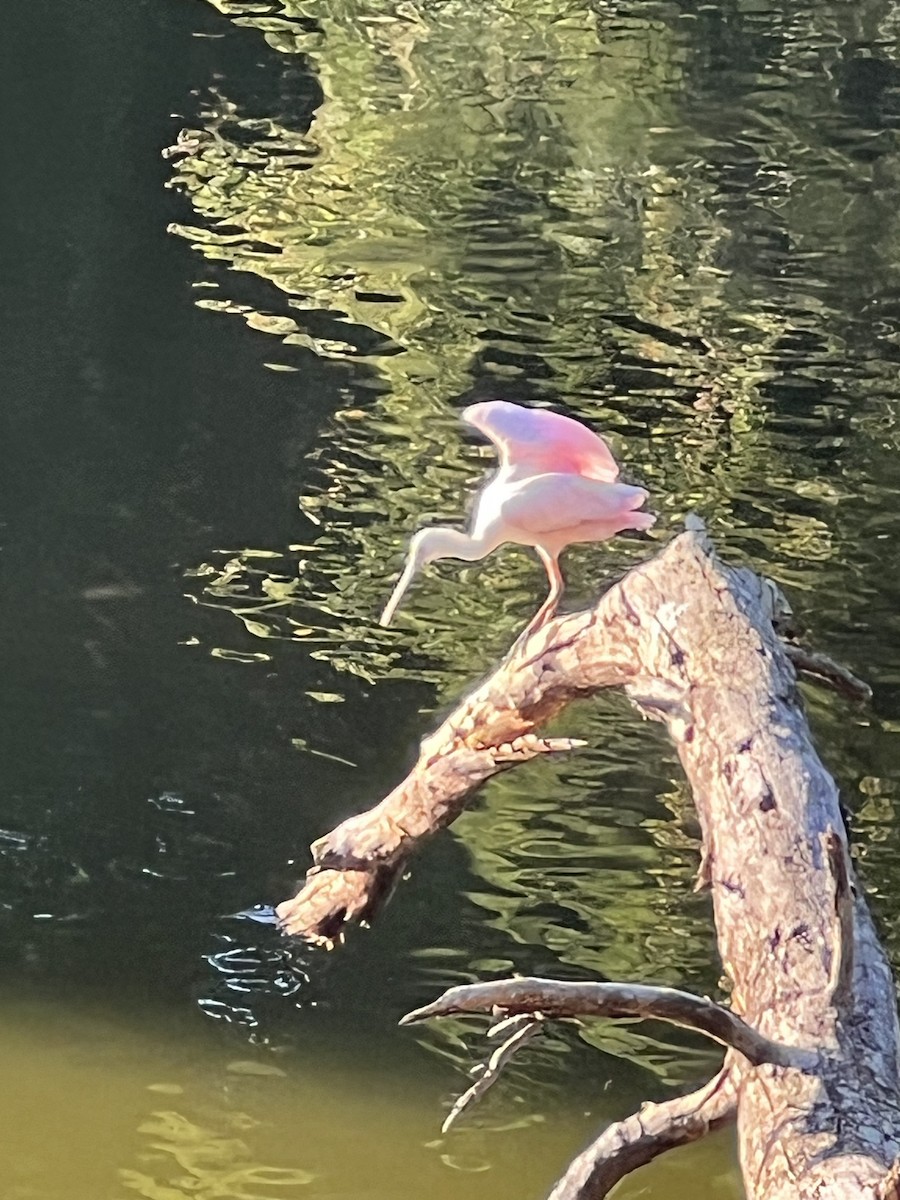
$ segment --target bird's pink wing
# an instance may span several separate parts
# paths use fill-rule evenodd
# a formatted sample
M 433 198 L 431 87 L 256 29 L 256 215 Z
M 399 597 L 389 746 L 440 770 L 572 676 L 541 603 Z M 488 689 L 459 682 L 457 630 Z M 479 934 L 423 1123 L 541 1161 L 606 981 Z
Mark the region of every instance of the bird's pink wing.
M 609 448 L 603 439 L 578 421 L 547 410 L 529 408 L 502 401 L 491 401 L 472 406 L 463 412 L 463 419 L 476 428 L 492 441 L 497 448 L 503 466 L 514 466 L 529 474 L 554 473 L 573 474 L 612 483 L 618 478 L 619 468 Z
M 573 474 L 547 474 L 527 479 L 509 489 L 500 506 L 499 517 L 507 525 L 535 535 L 563 535 L 582 526 L 608 524 L 619 529 L 634 528 L 647 529 L 656 519 L 650 514 L 637 511 L 649 495 L 644 489 L 620 483 L 608 484 Z

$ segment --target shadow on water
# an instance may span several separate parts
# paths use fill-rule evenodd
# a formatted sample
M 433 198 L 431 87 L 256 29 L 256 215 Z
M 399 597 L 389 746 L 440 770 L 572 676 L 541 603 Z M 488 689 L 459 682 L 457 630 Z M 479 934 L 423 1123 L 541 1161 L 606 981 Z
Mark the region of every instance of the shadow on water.
M 899 300 L 896 17 L 889 4 L 431 2 L 174 0 L 37 1 L 5 16 L 0 78 L 14 116 L 1 300 L 9 350 L 0 364 L 4 443 L 10 448 L 0 510 L 6 629 L 0 801 L 0 941 L 4 1055 L 17 1082 L 1 1112 L 12 1155 L 3 1180 L 9 1196 L 289 1196 L 538 1195 L 598 1123 L 708 1075 L 715 1057 L 688 1037 L 645 1027 L 562 1029 L 534 1048 L 458 1133 L 439 1138 L 440 1115 L 480 1044 L 470 1025 L 397 1032 L 396 1017 L 451 982 L 513 971 L 634 978 L 714 991 L 718 973 L 706 902 L 690 892 L 698 847 L 689 803 L 670 749 L 615 696 L 566 714 L 564 730 L 591 743 L 579 756 L 501 777 L 453 832 L 428 848 L 377 928 L 330 957 L 284 945 L 268 925 L 227 915 L 284 897 L 305 869 L 308 841 L 384 793 L 409 761 L 421 731 L 510 641 L 544 587 L 536 564 L 520 552 L 426 572 L 391 631 L 374 625 L 408 534 L 423 521 L 455 521 L 491 458 L 459 429 L 458 409 L 492 394 L 558 407 L 607 430 L 630 476 L 651 488 L 663 541 L 692 507 L 705 515 L 724 551 L 777 577 L 815 640 L 876 683 L 867 713 L 811 695 L 817 734 L 851 811 L 863 866 L 894 961 L 900 961 L 900 881 L 895 870 L 900 676 L 894 531 Z M 716 1200 L 739 1194 L 728 1142 L 716 1141 L 647 1170 L 622 1195 L 692 1196 L 700 1172 Z M 578 605 L 651 547 L 628 538 L 570 554 L 568 604 Z

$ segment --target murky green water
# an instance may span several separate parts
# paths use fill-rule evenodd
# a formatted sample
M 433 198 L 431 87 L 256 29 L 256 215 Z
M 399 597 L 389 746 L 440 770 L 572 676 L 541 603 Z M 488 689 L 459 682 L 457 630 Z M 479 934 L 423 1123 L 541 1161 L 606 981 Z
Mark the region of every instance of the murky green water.
M 481 1108 L 445 1138 L 438 1126 L 481 1043 L 471 1026 L 398 1031 L 396 1018 L 449 983 L 511 971 L 632 978 L 714 991 L 718 975 L 706 901 L 691 894 L 697 836 L 674 759 L 658 731 L 639 724 L 618 696 L 567 714 L 560 727 L 591 742 L 586 752 L 498 778 L 469 815 L 425 852 L 377 927 L 330 957 L 283 944 L 269 926 L 228 915 L 287 896 L 305 869 L 308 841 L 382 795 L 410 764 L 416 739 L 510 641 L 543 594 L 540 568 L 517 551 L 429 571 L 391 631 L 374 626 L 408 534 L 423 520 L 454 520 L 490 461 L 456 423 L 462 406 L 490 395 L 553 404 L 607 430 L 630 474 L 651 488 L 663 541 L 691 507 L 702 511 L 727 554 L 765 569 L 786 587 L 813 640 L 872 680 L 877 695 L 866 712 L 811 694 L 818 742 L 840 780 L 884 936 L 900 963 L 900 899 L 893 800 L 900 772 L 900 580 L 895 559 L 900 341 L 900 29 L 891 3 L 622 3 L 159 0 L 33 0 L 4 14 L 0 78 L 8 94 L 8 216 L 1 226 L 2 583 L 6 618 L 0 796 L 0 1050 L 7 1065 L 0 1194 L 11 1199 L 181 1198 L 541 1196 L 574 1151 L 604 1122 L 707 1076 L 716 1062 L 707 1047 L 667 1029 L 561 1029 L 527 1052 Z M 664 1160 L 623 1186 L 622 1197 L 738 1196 L 730 1140 L 719 1139 Z M 600 580 L 650 552 L 647 542 L 622 540 L 569 555 L 570 604 L 587 603 Z

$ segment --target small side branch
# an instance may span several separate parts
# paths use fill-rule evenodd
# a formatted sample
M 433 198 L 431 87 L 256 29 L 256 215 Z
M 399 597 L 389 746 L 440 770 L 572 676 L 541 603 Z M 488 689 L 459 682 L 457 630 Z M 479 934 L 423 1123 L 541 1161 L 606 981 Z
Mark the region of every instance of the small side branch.
M 734 1122 L 737 1110 L 737 1098 L 727 1065 L 711 1082 L 695 1092 L 657 1104 L 646 1103 L 638 1113 L 611 1125 L 585 1150 L 573 1160 L 550 1194 L 547 1200 L 603 1200 L 624 1177 L 669 1150 L 698 1140 L 707 1134 Z
M 865 681 L 856 676 L 845 667 L 823 654 L 807 650 L 793 643 L 783 643 L 783 649 L 798 673 L 808 676 L 811 680 L 831 687 L 840 694 L 858 702 L 866 702 L 872 699 L 872 689 Z
M 815 1053 L 770 1041 L 729 1010 L 707 999 L 674 989 L 616 983 L 572 983 L 532 977 L 488 982 L 451 988 L 435 1001 L 406 1015 L 399 1024 L 406 1025 L 434 1017 L 491 1012 L 496 1009 L 509 1013 L 540 1013 L 547 1017 L 565 1018 L 579 1016 L 662 1020 L 695 1030 L 739 1052 L 753 1065 L 769 1064 L 805 1069 L 815 1065 Z
M 426 838 L 453 822 L 461 814 L 474 790 L 494 774 L 539 756 L 569 752 L 586 744 L 581 740 L 563 737 L 541 738 L 528 731 L 532 724 L 519 716 L 517 725 L 502 724 L 494 731 L 484 722 L 472 721 L 473 701 L 466 702 L 423 743 L 420 761 L 410 775 L 381 802 L 365 812 L 350 817 L 311 845 L 313 864 L 298 894 L 275 907 L 282 932 L 328 948 L 341 941 L 348 925 L 370 919 L 387 899 L 408 858 Z M 490 691 L 484 703 L 493 704 Z
M 456 1101 L 441 1128 L 441 1133 L 446 1133 L 466 1110 L 474 1105 L 488 1091 L 515 1053 L 536 1037 L 542 1031 L 543 1014 L 526 1015 L 522 1014 L 503 1019 L 488 1032 L 488 1037 L 496 1037 L 505 1032 L 506 1037 L 491 1053 L 486 1062 L 477 1065 L 474 1071 L 477 1077 L 475 1081 Z

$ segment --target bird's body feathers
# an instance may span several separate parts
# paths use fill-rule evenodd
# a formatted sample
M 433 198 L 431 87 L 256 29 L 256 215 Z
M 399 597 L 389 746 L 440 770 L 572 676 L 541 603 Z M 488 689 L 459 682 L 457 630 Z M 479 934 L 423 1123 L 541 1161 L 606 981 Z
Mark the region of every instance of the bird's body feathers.
M 504 401 L 488 401 L 464 409 L 462 419 L 477 429 L 496 446 L 500 462 L 500 470 L 516 480 L 547 473 L 569 473 L 609 483 L 615 482 L 619 473 L 619 467 L 604 440 L 587 427 L 572 419 L 545 409 L 530 409 Z
M 496 545 L 508 542 L 531 546 L 541 545 L 552 552 L 558 553 L 569 544 L 604 540 L 627 528 L 648 528 L 655 521 L 651 514 L 635 512 L 648 496 L 644 489 L 620 483 L 605 483 L 595 479 L 567 473 L 547 473 L 509 481 L 502 470 L 481 493 L 472 517 L 471 537 L 479 541 L 491 541 L 495 533 L 502 538 Z
M 617 482 L 620 469 L 603 439 L 578 422 L 550 411 L 529 409 L 503 401 L 490 401 L 467 408 L 462 417 L 491 440 L 499 452 L 499 469 L 479 492 L 472 514 L 469 533 L 442 527 L 419 530 L 412 539 L 406 564 L 380 619 L 383 626 L 389 623 L 405 591 L 419 569 L 428 562 L 448 556 L 468 561 L 482 559 L 505 542 L 534 547 L 546 568 L 550 584 L 550 594 L 528 626 L 526 633 L 541 625 L 555 611 L 564 586 L 557 558 L 570 543 L 603 541 L 626 529 L 649 529 L 656 517 L 639 510 L 648 495 L 644 489 Z

